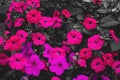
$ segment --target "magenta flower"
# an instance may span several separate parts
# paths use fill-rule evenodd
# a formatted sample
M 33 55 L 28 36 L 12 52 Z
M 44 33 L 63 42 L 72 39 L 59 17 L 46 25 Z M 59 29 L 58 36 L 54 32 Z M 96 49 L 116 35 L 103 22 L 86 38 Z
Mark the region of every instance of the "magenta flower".
M 0 53 L 0 65 L 4 66 L 7 65 L 7 64 L 9 57 L 4 53 Z
M 120 61 L 118 59 L 116 62 L 115 60 L 113 64 L 112 65 L 112 69 L 114 69 L 116 74 L 119 74 L 120 72 Z
M 54 23 L 55 24 L 51 26 L 54 28 L 60 28 L 62 25 L 62 19 L 55 17 L 53 19 Z
M 12 55 L 9 59 L 9 65 L 12 69 L 19 70 L 23 70 L 24 67 L 26 63 L 26 58 L 20 53 L 16 53 Z
M 40 22 L 39 22 L 44 28 L 48 28 L 54 24 L 54 20 L 50 17 L 47 17 L 43 16 L 45 17 L 41 17 Z
M 50 56 L 50 52 L 53 48 L 48 44 L 46 44 L 44 45 L 45 49 L 43 52 L 43 56 L 47 58 L 51 57 Z
M 53 18 L 58 17 L 59 19 L 60 15 L 60 12 L 57 10 L 55 10 L 53 14 Z
M 74 80 L 89 80 L 88 76 L 82 74 L 80 75 L 79 75 L 75 78 L 72 79 Z
M 16 36 L 20 37 L 23 42 L 25 42 L 28 35 L 28 33 L 23 30 L 19 30 L 16 32 Z
M 41 12 L 40 12 L 36 10 L 32 10 L 32 8 L 26 15 L 27 20 L 29 23 L 33 23 L 36 24 L 40 21 L 41 17 Z
M 25 2 L 21 1 L 22 2 L 12 2 L 11 6 L 11 10 L 10 10 L 11 12 L 13 8 L 16 12 L 23 13 L 23 11 L 25 11 L 28 7 Z
M 85 60 L 81 58 L 80 58 L 77 63 L 79 64 L 79 66 L 87 68 L 86 60 Z
M 20 50 L 24 41 L 22 41 L 20 37 L 14 35 L 10 37 L 11 38 L 7 40 L 5 46 L 4 45 L 4 50 L 14 51 L 15 49 L 16 51 Z
M 64 56 L 65 58 L 66 54 L 66 53 L 64 49 L 57 47 L 53 48 L 50 52 L 50 57 L 55 58 L 59 57 L 60 56 Z
M 70 43 L 72 45 L 76 44 L 77 45 L 81 43 L 82 41 L 82 35 L 79 31 L 75 30 L 72 30 L 68 32 L 67 35 L 67 39 L 68 43 Z
M 66 18 L 70 18 L 71 16 L 71 12 L 66 9 L 63 9 L 62 12 L 62 16 L 63 14 Z
M 39 8 L 40 6 L 40 0 L 26 0 L 27 4 L 33 8 Z
M 106 68 L 105 67 L 104 63 L 101 58 L 98 57 L 98 58 L 93 59 L 91 63 L 91 67 L 94 71 L 95 69 L 95 73 L 96 71 L 97 73 L 102 71 Z
M 92 57 L 92 50 L 88 48 L 84 48 L 79 51 L 79 56 L 84 59 L 87 60 Z
M 30 56 L 33 56 L 31 55 L 35 54 L 33 49 L 32 48 L 32 42 L 27 42 L 22 48 L 22 53 L 26 58 L 30 58 Z
M 97 35 L 93 35 L 92 37 L 88 38 L 88 44 L 87 42 L 88 48 L 89 48 L 93 50 L 100 50 L 104 44 L 104 40 L 101 38 L 99 34 L 95 34 Z
M 22 26 L 22 24 L 25 20 L 22 18 L 16 18 L 14 23 L 14 27 L 18 27 Z
M 69 65 L 66 61 L 66 58 L 62 56 L 58 56 L 60 57 L 54 59 L 50 61 L 50 71 L 55 73 L 57 75 L 62 75 L 62 74 L 64 71 L 65 70 L 69 67 Z
M 97 26 L 97 22 L 94 18 L 90 18 L 86 17 L 83 22 L 84 27 L 88 30 L 91 30 L 96 28 Z
M 35 55 L 32 55 L 28 60 L 28 61 L 25 66 L 25 70 L 26 74 L 30 75 L 39 76 L 40 72 L 45 66 L 45 64 L 40 60 L 39 56 Z
M 103 54 L 102 57 L 104 61 L 104 64 L 107 65 L 111 66 L 112 65 L 114 61 L 113 56 L 111 53 L 105 53 L 107 54 Z
M 41 33 L 37 32 L 36 33 L 32 33 L 32 36 L 33 44 L 37 46 L 42 45 L 44 45 L 46 40 L 46 36 Z

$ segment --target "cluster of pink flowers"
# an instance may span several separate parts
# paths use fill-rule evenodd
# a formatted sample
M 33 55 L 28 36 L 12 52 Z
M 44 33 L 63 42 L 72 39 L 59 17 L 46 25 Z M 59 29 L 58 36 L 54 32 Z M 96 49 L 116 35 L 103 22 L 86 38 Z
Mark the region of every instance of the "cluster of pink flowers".
M 114 72 L 117 76 L 120 72 L 120 60 L 115 59 L 117 53 L 113 52 L 105 52 L 101 49 L 107 44 L 105 44 L 106 40 L 103 38 L 101 34 L 97 32 L 98 33 L 90 34 L 86 39 L 85 33 L 81 30 L 73 29 L 67 29 L 65 32 L 64 29 L 70 27 L 62 24 L 65 24 L 65 20 L 71 19 L 72 15 L 72 14 L 69 10 L 65 8 L 60 11 L 61 10 L 54 10 L 53 14 L 50 16 L 45 15 L 45 12 L 40 9 L 38 9 L 42 6 L 40 5 L 41 1 L 39 0 L 33 0 L 15 1 L 13 0 L 8 10 L 4 24 L 7 26 L 7 30 L 4 32 L 4 36 L 0 36 L 0 49 L 1 47 L 4 52 L 0 52 L 0 65 L 3 66 L 8 66 L 13 70 L 20 71 L 26 74 L 27 75 L 31 75 L 36 77 L 40 76 L 43 70 L 51 72 L 51 73 L 55 75 L 50 79 L 53 80 L 61 80 L 60 76 L 64 74 L 64 72 L 72 68 L 81 68 L 88 69 L 93 72 L 96 73 L 104 72 L 107 66 L 114 70 Z M 97 30 L 98 24 L 98 20 L 93 17 L 89 15 L 89 18 L 86 14 L 84 18 L 81 22 L 80 20 L 79 22 L 83 27 L 83 29 L 89 32 L 91 32 L 95 30 Z M 83 72 L 79 72 L 81 73 L 75 77 L 72 78 L 72 80 L 89 80 L 89 75 L 83 73 Z M 110 38 L 117 43 L 119 39 L 115 34 L 114 30 L 109 30 Z M 93 0 L 93 4 L 102 4 L 102 1 L 100 0 L 97 1 L 97 0 Z M 20 15 L 14 16 L 12 12 L 13 12 L 18 14 Z M 99 52 L 102 54 L 96 56 L 97 52 Z M 61 38 L 61 35 L 63 39 L 59 39 Z M 56 34 L 61 33 L 60 35 Z M 64 34 L 62 34 L 63 31 Z

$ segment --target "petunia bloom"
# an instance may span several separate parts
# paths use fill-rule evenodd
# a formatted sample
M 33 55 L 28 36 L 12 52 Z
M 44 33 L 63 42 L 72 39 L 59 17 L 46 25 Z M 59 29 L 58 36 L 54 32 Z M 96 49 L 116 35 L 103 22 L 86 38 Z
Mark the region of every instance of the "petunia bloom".
M 54 20 L 50 17 L 48 17 L 44 16 L 43 18 L 42 16 L 39 22 L 44 28 L 48 28 L 54 24 Z
M 53 48 L 48 44 L 45 44 L 44 47 L 43 56 L 47 58 L 51 57 L 50 56 L 50 52 Z
M 16 18 L 14 23 L 14 27 L 18 27 L 22 26 L 22 24 L 25 20 L 22 18 Z
M 25 70 L 26 74 L 30 75 L 39 76 L 40 72 L 45 66 L 45 65 L 40 59 L 38 55 L 32 55 L 28 60 L 28 61 L 25 66 Z
M 39 8 L 40 6 L 40 0 L 26 0 L 27 4 L 33 8 Z
M 77 45 L 81 43 L 82 41 L 82 35 L 79 31 L 75 30 L 72 30 L 68 32 L 67 35 L 67 40 L 69 44 L 73 45 Z
M 92 57 L 92 50 L 88 48 L 84 48 L 79 51 L 79 56 L 84 59 L 87 60 Z
M 60 28 L 62 25 L 62 19 L 60 18 L 55 17 L 53 18 L 54 24 L 51 26 L 54 28 Z
M 41 17 L 41 12 L 40 12 L 37 10 L 33 10 L 31 9 L 26 15 L 27 20 L 29 23 L 33 23 L 36 24 L 40 21 Z
M 86 17 L 83 22 L 84 27 L 88 30 L 96 29 L 97 25 L 97 21 L 93 18 L 90 18 Z
M 93 59 L 91 63 L 91 67 L 94 71 L 95 69 L 95 73 L 96 71 L 97 73 L 102 71 L 106 68 L 105 67 L 104 63 L 101 58 L 98 57 L 98 58 Z
M 0 65 L 4 66 L 7 65 L 7 64 L 9 57 L 4 53 L 0 53 Z
M 16 32 L 16 36 L 20 37 L 23 42 L 25 42 L 28 35 L 29 34 L 25 31 L 23 30 L 19 30 Z
M 33 49 L 32 48 L 32 42 L 27 42 L 27 44 L 26 42 L 22 48 L 22 53 L 26 58 L 30 58 L 31 56 L 35 54 Z
M 62 56 L 58 56 L 60 57 L 54 59 L 50 61 L 50 71 L 55 73 L 57 75 L 62 75 L 62 74 L 64 71 L 65 70 L 69 67 L 69 65 L 66 61 L 66 58 Z
M 9 59 L 9 65 L 12 69 L 19 70 L 23 70 L 24 67 L 26 63 L 26 58 L 20 53 L 16 53 L 12 55 Z
M 71 12 L 66 9 L 63 9 L 62 11 L 62 15 L 63 15 L 67 18 L 71 17 Z
M 79 66 L 86 68 L 87 67 L 86 60 L 85 60 L 81 58 L 80 58 L 77 63 L 79 64 Z
M 118 60 L 116 61 L 114 61 L 112 65 L 112 69 L 114 69 L 116 74 L 119 74 L 120 72 L 120 61 Z
M 15 51 L 13 50 L 17 51 L 20 50 L 24 41 L 22 41 L 20 37 L 14 35 L 10 37 L 11 38 L 7 40 L 5 46 L 4 45 L 4 50 Z
M 59 57 L 60 56 L 64 56 L 65 58 L 66 54 L 65 50 L 59 47 L 56 47 L 54 48 L 50 51 L 50 57 L 55 58 Z
M 37 32 L 36 33 L 32 33 L 32 36 L 33 44 L 37 46 L 42 45 L 44 45 L 46 41 L 46 36 L 44 34 Z
M 113 56 L 111 53 L 105 53 L 107 54 L 103 54 L 102 57 L 104 61 L 104 64 L 107 65 L 111 66 L 112 65 L 114 61 Z
M 93 50 L 100 50 L 104 44 L 104 40 L 101 38 L 99 34 L 95 34 L 97 35 L 93 35 L 92 37 L 88 38 L 87 42 L 89 43 L 87 43 L 88 47 L 89 48 Z

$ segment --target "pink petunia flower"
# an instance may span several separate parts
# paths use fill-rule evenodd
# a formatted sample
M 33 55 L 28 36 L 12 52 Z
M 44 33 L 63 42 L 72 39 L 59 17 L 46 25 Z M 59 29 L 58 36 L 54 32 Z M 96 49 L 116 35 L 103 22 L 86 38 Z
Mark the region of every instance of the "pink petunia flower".
M 79 31 L 75 30 L 72 30 L 68 32 L 67 35 L 67 39 L 68 43 L 72 44 L 73 46 L 75 44 L 76 45 L 80 44 L 82 41 L 82 35 Z
M 69 65 L 66 61 L 66 58 L 62 56 L 58 56 L 60 57 L 54 59 L 50 61 L 50 71 L 55 73 L 57 75 L 62 75 L 62 74 L 64 71 L 65 70 L 69 67 Z
M 59 57 L 60 56 L 64 56 L 65 58 L 66 54 L 65 50 L 59 47 L 56 47 L 54 48 L 50 51 L 50 57 L 55 58 Z
M 59 19 L 60 15 L 60 12 L 57 10 L 55 10 L 53 14 L 53 18 L 58 17 Z
M 114 61 L 112 65 L 112 69 L 114 69 L 116 74 L 119 74 L 120 72 L 120 61 L 118 60 L 116 61 Z
M 43 56 L 47 58 L 51 57 L 50 56 L 50 52 L 53 48 L 48 44 L 46 44 L 44 45 L 45 49 L 43 52 Z
M 25 42 L 28 35 L 28 33 L 23 30 L 19 30 L 16 32 L 16 36 L 20 37 L 23 42 Z
M 12 2 L 11 7 L 11 9 L 15 9 L 13 10 L 20 13 L 24 13 L 22 12 L 25 11 L 28 7 L 25 2 L 21 1 L 22 2 Z M 11 11 L 11 10 L 10 9 L 10 11 Z
M 63 9 L 62 12 L 62 16 L 63 14 L 66 18 L 70 18 L 71 16 L 71 12 L 66 9 Z
M 88 76 L 82 74 L 78 75 L 75 79 L 74 77 L 73 80 L 89 80 Z
M 32 36 L 33 44 L 37 46 L 42 45 L 44 45 L 46 40 L 46 36 L 41 33 L 37 32 L 36 33 L 32 33 Z
M 40 21 L 41 17 L 41 12 L 40 12 L 37 10 L 33 10 L 31 9 L 26 15 L 27 20 L 29 23 L 33 23 L 36 24 Z
M 54 28 L 60 28 L 62 25 L 62 19 L 60 18 L 55 17 L 53 18 L 54 24 L 51 26 Z
M 107 54 L 103 54 L 102 57 L 104 61 L 104 64 L 107 65 L 111 66 L 112 65 L 114 61 L 113 56 L 111 53 L 105 53 Z
M 77 63 L 79 64 L 79 66 L 87 68 L 86 60 L 85 60 L 81 58 L 80 58 Z
M 5 37 L 6 36 L 11 33 L 10 32 L 10 31 L 6 30 L 4 33 Z
M 40 60 L 39 56 L 35 55 L 32 55 L 28 60 L 28 61 L 25 66 L 25 70 L 26 74 L 30 75 L 39 76 L 41 70 L 45 67 L 44 63 Z
M 88 48 L 84 48 L 79 51 L 79 56 L 84 59 L 87 60 L 92 57 L 92 50 Z
M 40 0 L 26 0 L 27 4 L 33 8 L 39 8 L 40 6 Z
M 0 65 L 4 66 L 7 65 L 9 57 L 4 53 L 0 53 Z
M 64 44 L 61 48 L 65 50 L 66 53 L 68 53 L 72 50 L 71 49 L 69 46 L 65 45 Z
M 9 59 L 9 65 L 12 69 L 19 70 L 23 70 L 24 67 L 26 63 L 26 58 L 20 53 L 16 53 L 12 55 Z
M 54 20 L 50 17 L 44 17 L 46 16 L 42 17 L 41 18 L 39 22 L 44 28 L 48 28 L 54 24 Z
M 22 18 L 16 18 L 14 23 L 14 27 L 18 27 L 22 26 L 22 24 L 25 20 Z
M 101 38 L 99 34 L 95 34 L 97 35 L 93 35 L 92 37 L 88 38 L 88 44 L 87 42 L 88 48 L 89 48 L 93 50 L 100 50 L 104 44 L 104 40 Z
M 94 71 L 95 69 L 95 73 L 96 71 L 97 73 L 102 71 L 106 68 L 105 67 L 104 63 L 101 58 L 98 57 L 98 58 L 93 59 L 91 63 L 91 67 Z
M 53 76 L 51 80 L 62 80 L 56 76 Z
M 54 20 L 54 24 L 51 26 L 54 28 L 60 28 L 62 24 L 62 19 L 55 17 L 52 19 Z
M 4 50 L 14 51 L 15 49 L 16 51 L 20 50 L 24 41 L 22 41 L 20 37 L 14 35 L 10 37 L 11 38 L 7 40 L 5 46 L 4 45 Z
M 91 30 L 96 28 L 97 26 L 97 22 L 94 18 L 90 18 L 86 17 L 83 22 L 84 27 L 88 30 Z

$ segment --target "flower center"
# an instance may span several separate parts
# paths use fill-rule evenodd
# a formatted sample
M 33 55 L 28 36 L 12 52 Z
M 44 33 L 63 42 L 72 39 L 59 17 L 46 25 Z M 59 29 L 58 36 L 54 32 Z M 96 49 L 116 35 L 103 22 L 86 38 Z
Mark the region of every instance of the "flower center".
M 19 62 L 19 59 L 16 59 L 16 62 Z
M 62 64 L 60 63 L 57 65 L 60 67 L 62 67 Z
M 97 61 L 96 65 L 100 65 L 99 61 L 98 63 Z

